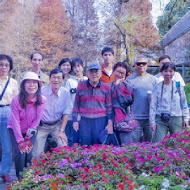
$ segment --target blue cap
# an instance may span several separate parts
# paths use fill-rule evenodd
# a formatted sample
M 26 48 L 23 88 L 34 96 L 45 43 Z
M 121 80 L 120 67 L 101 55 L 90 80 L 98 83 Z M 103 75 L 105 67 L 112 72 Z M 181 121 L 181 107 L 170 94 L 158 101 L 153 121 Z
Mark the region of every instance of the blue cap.
M 101 68 L 100 64 L 96 63 L 90 63 L 92 64 L 88 65 L 88 70 L 97 69 L 97 70 L 101 70 Z

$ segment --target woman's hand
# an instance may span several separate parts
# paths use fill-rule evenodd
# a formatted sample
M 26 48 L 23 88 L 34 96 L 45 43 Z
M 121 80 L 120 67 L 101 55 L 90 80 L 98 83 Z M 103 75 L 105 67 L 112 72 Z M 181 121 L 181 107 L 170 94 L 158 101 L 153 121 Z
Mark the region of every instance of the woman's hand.
M 184 121 L 184 126 L 185 130 L 187 127 L 188 129 L 189 123 L 188 121 Z
M 156 130 L 156 123 L 152 123 L 154 124 L 151 124 L 151 128 L 153 132 L 154 131 Z

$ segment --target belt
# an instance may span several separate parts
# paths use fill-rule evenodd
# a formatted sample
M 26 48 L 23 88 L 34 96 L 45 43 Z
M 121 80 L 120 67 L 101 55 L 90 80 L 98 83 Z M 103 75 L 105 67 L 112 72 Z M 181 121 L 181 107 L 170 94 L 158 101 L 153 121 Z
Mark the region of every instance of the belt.
M 60 121 L 62 120 L 60 119 L 57 120 L 53 122 L 46 122 L 40 121 L 40 126 L 47 125 L 51 126 L 56 124 Z
M 9 106 L 11 105 L 9 104 L 5 105 L 0 105 L 0 107 L 4 107 Z

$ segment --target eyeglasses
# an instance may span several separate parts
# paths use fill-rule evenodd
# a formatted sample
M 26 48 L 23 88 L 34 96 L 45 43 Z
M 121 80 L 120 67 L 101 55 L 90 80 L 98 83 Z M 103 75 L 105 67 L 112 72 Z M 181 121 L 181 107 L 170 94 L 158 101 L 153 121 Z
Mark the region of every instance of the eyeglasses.
M 0 63 L 0 67 L 8 67 L 6 68 L 10 67 L 10 64 L 8 64 Z
M 137 62 L 136 65 L 139 66 L 141 65 L 145 66 L 147 63 L 148 62 Z
M 122 72 L 118 70 L 115 70 L 116 72 L 122 76 L 125 76 L 126 74 L 126 72 Z

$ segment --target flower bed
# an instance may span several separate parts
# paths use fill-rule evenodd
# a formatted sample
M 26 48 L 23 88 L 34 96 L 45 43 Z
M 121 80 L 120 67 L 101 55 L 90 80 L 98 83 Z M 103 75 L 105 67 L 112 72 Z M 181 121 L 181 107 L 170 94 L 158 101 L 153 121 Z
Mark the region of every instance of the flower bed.
M 106 189 L 122 189 L 126 190 L 130 189 L 147 190 L 156 190 L 163 189 L 177 190 L 190 189 L 190 132 L 185 130 L 182 134 L 176 133 L 170 137 L 166 137 L 161 143 L 155 144 L 143 143 L 133 144 L 128 147 L 114 147 L 102 145 L 93 146 L 89 148 L 76 146 L 72 147 L 55 148 L 52 153 L 48 153 L 40 158 L 38 159 L 34 159 L 31 167 L 25 171 L 23 180 L 19 182 L 17 181 L 10 185 L 8 188 L 13 190 L 36 189 L 50 189 L 54 190 L 59 189 L 72 189 L 77 190 L 82 189 L 97 190 Z

